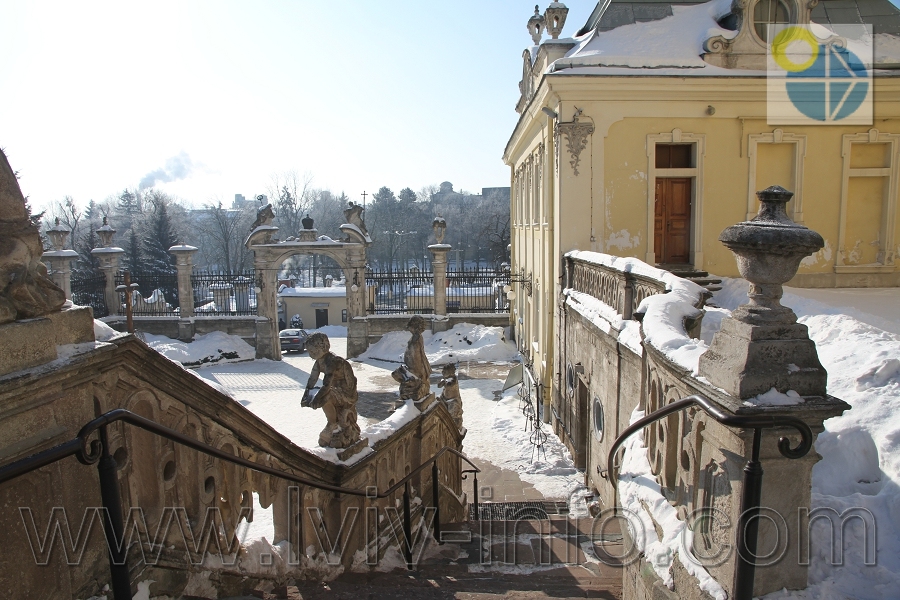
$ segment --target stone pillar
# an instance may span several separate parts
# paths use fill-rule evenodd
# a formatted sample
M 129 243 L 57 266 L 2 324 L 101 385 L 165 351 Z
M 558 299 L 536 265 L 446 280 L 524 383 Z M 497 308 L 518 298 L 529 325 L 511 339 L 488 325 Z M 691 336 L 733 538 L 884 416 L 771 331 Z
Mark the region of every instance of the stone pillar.
M 793 194 L 777 185 L 757 193 L 761 203 L 759 214 L 754 219 L 727 228 L 719 238 L 735 255 L 741 275 L 750 282 L 749 302 L 724 319 L 707 352 L 700 356 L 699 374 L 728 394 L 724 408 L 734 414 L 764 417 L 791 417 L 805 421 L 815 436 L 822 431 L 824 420 L 839 415 L 850 407 L 842 401 L 826 394 L 827 374 L 818 359 L 815 344 L 809 337 L 807 327 L 798 323 L 792 309 L 781 305 L 782 285 L 794 276 L 803 258 L 823 247 L 824 241 L 819 234 L 793 222 L 787 217 L 785 206 Z M 779 437 L 788 435 L 796 447 L 797 433 L 789 429 L 762 429 L 759 465 L 763 471 L 760 507 L 764 507 L 759 525 L 758 554 L 765 555 L 775 547 L 777 553 L 784 552 L 780 561 L 760 559 L 755 573 L 753 597 L 784 588 L 801 590 L 807 586 L 807 565 L 797 563 L 798 549 L 806 538 L 799 533 L 807 527 L 801 510 L 810 508 L 812 468 L 820 458 L 813 450 L 800 459 L 790 459 L 779 452 Z M 748 461 L 752 454 L 753 429 L 733 430 L 711 422 L 704 436 L 719 437 L 711 446 L 716 446 L 741 461 Z M 739 525 L 736 510 L 744 485 L 737 476 L 730 483 L 735 530 Z M 733 570 L 738 560 L 737 548 L 730 559 L 720 567 L 725 572 Z M 777 398 L 760 397 L 774 388 L 781 395 Z M 736 445 L 734 433 L 741 440 Z
M 268 358 L 272 360 L 282 360 L 278 334 L 277 279 L 277 268 L 266 268 L 269 264 L 264 261 L 255 261 L 256 278 L 255 287 L 257 299 L 256 342 L 256 358 Z
M 442 316 L 447 315 L 447 301 L 446 297 L 447 283 L 447 255 L 451 248 L 450 244 L 434 244 L 427 247 L 433 254 L 432 264 L 434 277 L 433 283 L 434 285 L 434 314 Z
M 53 228 L 48 229 L 47 234 L 53 246 L 53 250 L 42 253 L 45 262 L 49 262 L 50 270 L 49 274 L 52 280 L 59 288 L 63 290 L 67 299 L 71 299 L 71 261 L 78 257 L 78 253 L 71 249 L 64 249 L 66 239 L 71 232 L 60 224 L 58 217 Z
M 181 244 L 170 247 L 168 251 L 176 257 L 176 262 L 179 302 L 179 313 L 181 318 L 189 318 L 194 316 L 194 299 L 193 288 L 191 280 L 192 270 L 192 258 L 199 248 L 188 245 Z
M 345 270 L 345 276 L 347 280 L 348 325 L 347 350 L 347 357 L 353 357 L 358 356 L 368 348 L 368 322 L 366 318 L 366 300 L 367 296 L 365 274 L 366 252 L 364 244 L 349 251 L 348 264 Z
M 96 232 L 100 238 L 103 247 L 93 249 L 91 253 L 100 261 L 100 268 L 105 276 L 105 297 L 108 311 L 110 316 L 124 314 L 124 310 L 119 298 L 119 294 L 116 290 L 115 276 L 119 269 L 120 259 L 124 252 L 122 248 L 111 246 L 113 235 L 117 232 L 108 223 L 104 216 L 103 224 Z

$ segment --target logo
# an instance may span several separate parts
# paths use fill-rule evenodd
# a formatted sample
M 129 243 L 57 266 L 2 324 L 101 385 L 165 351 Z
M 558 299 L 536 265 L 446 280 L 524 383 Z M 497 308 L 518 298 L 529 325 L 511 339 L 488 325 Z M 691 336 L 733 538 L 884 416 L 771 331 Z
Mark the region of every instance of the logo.
M 793 25 L 771 25 L 768 37 L 771 41 L 767 50 L 767 120 L 769 124 L 837 124 L 870 125 L 872 121 L 872 30 L 867 26 L 839 29 L 845 35 L 834 35 L 829 31 L 822 29 L 827 38 L 817 37 L 809 27 Z

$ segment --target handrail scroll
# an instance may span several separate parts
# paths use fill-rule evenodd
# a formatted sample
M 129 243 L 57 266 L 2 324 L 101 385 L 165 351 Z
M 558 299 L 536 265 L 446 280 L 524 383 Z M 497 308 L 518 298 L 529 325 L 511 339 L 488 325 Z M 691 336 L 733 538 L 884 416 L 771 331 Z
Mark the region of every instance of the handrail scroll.
M 801 437 L 799 444 L 792 448 L 790 438 L 780 437 L 778 441 L 779 452 L 788 459 L 798 459 L 804 457 L 812 448 L 814 437 L 809 425 L 797 418 L 772 415 L 737 415 L 728 413 L 708 399 L 698 395 L 691 395 L 671 403 L 636 421 L 623 431 L 615 440 L 608 455 L 606 476 L 615 490 L 618 482 L 614 462 L 617 451 L 630 436 L 647 426 L 671 414 L 697 405 L 719 423 L 729 427 L 754 430 L 751 457 L 745 465 L 740 505 L 740 517 L 737 530 L 738 561 L 735 567 L 733 586 L 734 600 L 752 600 L 753 594 L 763 470 L 759 460 L 762 430 L 768 428 L 780 428 L 789 427 L 795 429 Z

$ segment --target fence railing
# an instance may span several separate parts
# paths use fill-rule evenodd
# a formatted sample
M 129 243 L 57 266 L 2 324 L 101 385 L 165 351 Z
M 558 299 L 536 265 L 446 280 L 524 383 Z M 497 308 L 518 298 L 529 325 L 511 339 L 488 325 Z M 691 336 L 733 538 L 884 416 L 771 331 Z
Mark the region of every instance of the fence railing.
M 368 288 L 367 313 L 373 314 L 434 313 L 433 281 L 435 277 L 431 271 L 410 270 L 402 271 L 388 270 L 384 271 L 366 271 L 366 284 Z
M 158 271 L 130 271 L 130 279 L 132 284 L 136 284 L 137 288 L 132 294 L 132 313 L 136 316 L 170 316 L 178 313 L 179 303 L 177 276 L 174 270 L 172 272 Z M 124 270 L 115 275 L 115 283 L 117 287 L 125 285 Z M 125 294 L 123 290 L 119 295 L 120 304 L 125 305 Z
M 225 315 L 248 316 L 256 314 L 257 302 L 255 287 L 255 270 L 247 270 L 240 272 L 227 272 L 195 271 L 191 276 L 195 314 L 199 316 L 208 315 Z
M 94 318 L 101 318 L 109 315 L 109 310 L 107 306 L 105 294 L 106 276 L 102 273 L 91 273 L 81 274 L 76 272 L 72 274 L 71 283 L 71 294 L 73 303 L 80 306 L 90 306 L 93 311 Z
M 510 273 L 489 268 L 472 268 L 447 272 L 447 287 L 446 296 L 448 313 L 465 312 L 472 312 L 495 313 L 508 311 L 508 302 L 503 287 L 510 284 Z
M 368 289 L 367 314 L 422 314 L 434 312 L 435 294 L 433 272 L 415 270 L 399 271 L 388 270 L 384 271 L 368 271 L 366 277 Z M 446 300 L 448 313 L 471 312 L 494 313 L 507 312 L 508 304 L 504 288 L 510 281 L 509 273 L 491 268 L 470 268 L 446 272 Z

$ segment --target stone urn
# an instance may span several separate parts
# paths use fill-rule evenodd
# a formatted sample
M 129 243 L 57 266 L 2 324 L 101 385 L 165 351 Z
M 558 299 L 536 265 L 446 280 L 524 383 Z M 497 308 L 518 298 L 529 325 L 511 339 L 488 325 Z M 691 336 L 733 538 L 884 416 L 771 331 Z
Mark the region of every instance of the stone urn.
M 818 233 L 795 223 L 788 217 L 785 208 L 793 193 L 779 186 L 773 186 L 757 193 L 761 205 L 758 215 L 752 219 L 726 228 L 719 237 L 720 241 L 734 253 L 740 274 L 749 282 L 749 302 L 734 310 L 731 316 L 723 319 L 721 328 L 715 335 L 707 351 L 699 359 L 699 374 L 734 397 L 746 400 L 775 388 L 782 393 L 793 391 L 804 397 L 824 397 L 826 393 L 827 375 L 818 358 L 815 343 L 809 338 L 807 326 L 799 323 L 793 311 L 779 303 L 783 293 L 782 286 L 795 275 L 803 258 L 824 247 L 824 240 Z
M 760 203 L 759 213 L 753 219 L 726 228 L 718 239 L 735 254 L 738 269 L 742 277 L 750 282 L 749 304 L 739 307 L 732 316 L 741 320 L 763 323 L 792 323 L 797 320 L 792 310 L 779 304 L 783 292 L 782 285 L 795 276 L 802 259 L 824 247 L 824 240 L 820 234 L 792 221 L 786 213 L 786 205 L 794 194 L 779 186 L 772 186 L 757 193 Z

